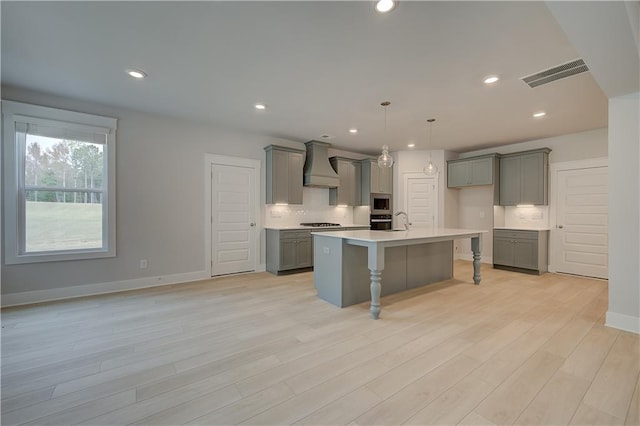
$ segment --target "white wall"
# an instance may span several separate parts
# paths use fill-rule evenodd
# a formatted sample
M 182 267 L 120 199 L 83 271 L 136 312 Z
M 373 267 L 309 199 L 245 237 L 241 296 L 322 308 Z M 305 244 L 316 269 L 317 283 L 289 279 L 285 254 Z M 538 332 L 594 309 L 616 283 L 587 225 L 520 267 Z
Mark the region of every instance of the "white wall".
M 640 333 L 640 200 L 640 130 L 640 92 L 629 95 L 609 99 L 609 305 L 606 321 L 607 325 L 622 329 Z
M 460 155 L 461 158 L 470 157 L 497 152 L 503 154 L 548 147 L 552 150 L 549 157 L 549 163 L 573 161 L 596 158 L 605 158 L 608 156 L 607 147 L 608 132 L 607 128 L 593 130 L 548 138 L 529 141 L 503 146 L 464 153 Z
M 118 118 L 117 145 L 117 254 L 115 258 L 20 265 L 2 265 L 2 294 L 38 291 L 100 283 L 112 283 L 149 277 L 182 276 L 190 277 L 206 271 L 204 223 L 204 154 L 210 153 L 264 160 L 264 146 L 275 144 L 305 148 L 298 142 L 275 139 L 267 136 L 222 129 L 212 125 L 174 119 L 51 96 L 4 86 L 1 94 L 6 99 Z M 148 259 L 148 270 L 139 269 L 139 259 Z M 264 175 L 259 185 L 264 199 Z M 264 253 L 261 249 L 261 263 L 264 263 Z
M 428 162 L 430 151 L 424 150 L 405 150 L 391 153 L 395 160 L 393 182 L 393 199 L 394 211 L 405 210 L 405 201 L 406 189 L 404 186 L 404 175 L 407 173 L 423 173 L 423 168 Z M 437 216 L 438 222 L 438 226 L 445 226 L 454 227 L 447 218 L 445 209 L 446 201 L 446 172 L 445 151 L 441 150 L 435 150 L 431 152 L 431 158 L 434 164 L 438 167 L 439 173 L 437 178 L 438 198 L 438 211 Z M 403 225 L 398 222 L 398 218 L 394 217 L 394 227 L 400 227 Z
M 493 196 L 494 190 L 492 185 L 485 185 L 476 187 L 464 188 L 457 190 L 458 194 L 458 227 L 463 228 L 488 231 L 482 236 L 481 262 L 486 263 L 492 263 L 493 217 Z M 454 243 L 457 256 L 466 260 L 472 260 L 472 254 L 469 240 L 458 240 Z

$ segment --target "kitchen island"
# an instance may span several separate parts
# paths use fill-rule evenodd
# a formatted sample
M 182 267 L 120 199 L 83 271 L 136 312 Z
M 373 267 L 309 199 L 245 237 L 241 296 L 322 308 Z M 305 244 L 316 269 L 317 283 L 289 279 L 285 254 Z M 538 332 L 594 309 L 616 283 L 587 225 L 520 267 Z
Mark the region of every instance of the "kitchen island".
M 452 278 L 453 274 L 453 240 L 470 238 L 473 255 L 473 279 L 475 284 L 480 284 L 480 256 L 482 234 L 487 231 L 447 228 L 431 228 L 396 231 L 375 231 L 367 230 L 324 232 L 313 232 L 314 246 L 314 282 L 319 297 L 337 306 L 343 307 L 363 302 L 371 298 L 370 312 L 372 319 L 378 319 L 380 314 L 380 296 Z M 382 286 L 382 273 L 385 269 L 385 287 Z

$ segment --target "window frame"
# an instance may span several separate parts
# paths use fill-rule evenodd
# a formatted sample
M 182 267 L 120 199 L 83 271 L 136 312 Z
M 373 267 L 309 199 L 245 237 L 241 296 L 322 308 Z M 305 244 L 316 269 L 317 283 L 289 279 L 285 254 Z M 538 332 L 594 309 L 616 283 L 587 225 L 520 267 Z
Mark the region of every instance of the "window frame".
M 117 119 L 11 101 L 2 100 L 2 114 L 3 126 L 2 143 L 3 165 L 3 206 L 4 227 L 3 232 L 4 242 L 4 264 L 18 264 L 116 257 L 116 184 L 115 174 L 116 160 L 116 139 Z M 16 122 L 22 123 L 26 120 L 55 122 L 69 128 L 88 127 L 99 128 L 105 132 L 106 140 L 103 146 L 104 158 L 104 189 L 102 203 L 102 248 L 45 251 L 23 254 L 21 246 L 24 242 L 22 236 L 25 231 L 25 215 L 23 200 L 25 192 L 24 172 L 21 166 L 25 153 L 20 149 L 17 136 Z

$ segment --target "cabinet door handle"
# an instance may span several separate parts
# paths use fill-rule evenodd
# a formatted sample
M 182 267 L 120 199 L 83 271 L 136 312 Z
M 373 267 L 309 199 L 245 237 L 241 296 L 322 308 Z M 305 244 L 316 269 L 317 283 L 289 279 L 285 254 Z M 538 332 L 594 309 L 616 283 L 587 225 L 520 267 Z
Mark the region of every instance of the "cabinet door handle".
M 255 227 L 256 225 L 256 223 L 252 223 L 254 222 L 250 223 L 250 227 Z
M 563 225 L 558 225 L 558 228 L 562 229 L 563 227 Z

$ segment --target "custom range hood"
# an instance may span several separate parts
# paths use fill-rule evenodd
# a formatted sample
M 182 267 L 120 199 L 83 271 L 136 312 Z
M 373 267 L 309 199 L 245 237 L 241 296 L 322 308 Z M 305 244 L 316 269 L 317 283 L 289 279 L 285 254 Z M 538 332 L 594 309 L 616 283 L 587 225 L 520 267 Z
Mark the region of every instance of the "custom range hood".
M 313 140 L 305 143 L 306 147 L 306 160 L 304 166 L 304 171 L 303 180 L 304 186 L 328 188 L 335 188 L 339 186 L 339 177 L 330 164 L 328 158 L 328 150 L 330 144 L 323 142 Z

